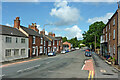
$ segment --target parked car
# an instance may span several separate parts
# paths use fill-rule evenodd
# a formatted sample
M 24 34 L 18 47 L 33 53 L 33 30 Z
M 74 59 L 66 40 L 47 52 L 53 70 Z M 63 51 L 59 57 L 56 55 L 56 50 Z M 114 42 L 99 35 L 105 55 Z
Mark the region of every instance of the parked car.
M 68 51 L 70 50 L 66 50 L 66 53 L 70 52 Z
M 49 51 L 48 56 L 56 56 L 56 53 L 54 52 L 50 52 Z
M 64 50 L 60 52 L 63 54 L 65 54 L 67 52 Z
M 93 56 L 92 55 L 91 51 L 86 51 L 85 54 L 85 56 L 89 57 Z
M 87 49 L 84 51 L 91 51 L 91 49 Z
M 74 51 L 76 49 L 72 48 L 71 51 Z
M 77 50 L 79 50 L 79 47 L 74 48 Z

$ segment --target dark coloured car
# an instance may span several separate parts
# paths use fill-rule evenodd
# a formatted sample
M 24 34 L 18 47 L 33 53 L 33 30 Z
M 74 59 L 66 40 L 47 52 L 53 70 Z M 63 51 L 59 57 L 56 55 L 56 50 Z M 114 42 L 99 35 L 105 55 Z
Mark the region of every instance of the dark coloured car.
M 92 56 L 91 51 L 86 51 L 85 54 L 85 56 L 90 57 Z

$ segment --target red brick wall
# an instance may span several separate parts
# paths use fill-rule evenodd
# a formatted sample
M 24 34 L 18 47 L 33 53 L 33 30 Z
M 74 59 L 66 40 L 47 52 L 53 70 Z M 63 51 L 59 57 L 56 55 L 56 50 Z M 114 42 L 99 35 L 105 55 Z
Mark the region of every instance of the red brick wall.
M 106 31 L 106 27 L 104 28 L 105 32 L 105 41 L 106 39 L 106 32 L 107 34 L 107 38 L 108 46 L 107 44 L 108 48 L 108 52 L 109 52 L 109 44 L 111 48 L 110 49 L 111 50 L 110 54 L 113 55 L 113 58 L 114 56 L 117 61 L 117 55 L 118 57 L 117 52 L 117 40 L 118 42 L 117 33 L 118 33 L 117 30 L 117 26 L 118 22 L 117 18 L 118 14 L 116 12 L 115 14 L 111 19 L 106 26 L 107 26 L 107 33 Z M 115 30 L 115 39 L 113 39 L 113 30 Z M 115 25 L 113 25 L 113 21 L 115 18 Z M 114 43 L 115 45 L 115 54 L 114 51 Z M 110 41 L 109 38 L 109 32 L 110 34 Z M 109 27 L 109 23 L 110 25 L 110 30 Z

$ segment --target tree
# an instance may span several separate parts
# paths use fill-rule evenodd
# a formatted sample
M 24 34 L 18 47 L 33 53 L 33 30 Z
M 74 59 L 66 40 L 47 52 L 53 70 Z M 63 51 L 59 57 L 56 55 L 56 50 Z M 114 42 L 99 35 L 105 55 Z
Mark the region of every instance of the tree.
M 96 47 L 100 47 L 100 36 L 102 35 L 102 31 L 105 25 L 101 20 L 100 22 L 96 22 L 92 24 L 89 26 L 89 30 L 88 31 L 84 31 L 83 35 L 82 33 L 83 37 L 83 44 L 87 45 L 88 46 L 92 45 L 92 48 L 94 48 L 95 44 L 95 34 L 96 36 L 96 45 L 97 43 Z
M 68 38 L 64 37 L 62 38 L 63 42 L 66 42 L 68 40 L 66 39 Z

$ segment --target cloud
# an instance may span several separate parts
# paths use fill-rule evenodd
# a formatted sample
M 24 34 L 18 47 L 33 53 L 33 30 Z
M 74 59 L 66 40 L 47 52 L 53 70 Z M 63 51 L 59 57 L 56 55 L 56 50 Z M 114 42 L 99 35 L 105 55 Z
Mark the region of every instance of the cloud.
M 55 21 L 55 25 L 59 26 L 64 25 L 71 25 L 77 23 L 80 18 L 81 18 L 80 15 L 79 10 L 76 8 L 68 6 L 68 2 L 66 1 L 62 1 L 58 2 L 55 2 L 54 6 L 56 7 L 52 9 L 51 10 L 50 15 L 55 17 L 59 19 L 56 23 Z
M 78 39 L 82 39 L 82 35 L 81 30 L 77 25 L 72 26 L 74 27 L 64 29 L 65 32 L 66 30 L 67 34 L 64 35 L 68 37 L 68 39 L 74 38 L 72 37 L 77 37 Z
M 40 33 L 41 30 L 42 32 L 42 27 L 41 29 L 40 25 L 37 25 L 37 27 Z M 45 31 L 45 35 L 48 35 L 48 33 L 49 32 Z
M 107 23 L 108 19 L 110 19 L 112 17 L 113 13 L 108 13 L 104 16 L 91 18 L 87 20 L 89 21 L 86 21 L 91 24 L 97 21 L 104 21 L 102 22 Z
M 11 26 L 11 25 L 7 23 L 8 24 L 4 24 L 7 26 Z

